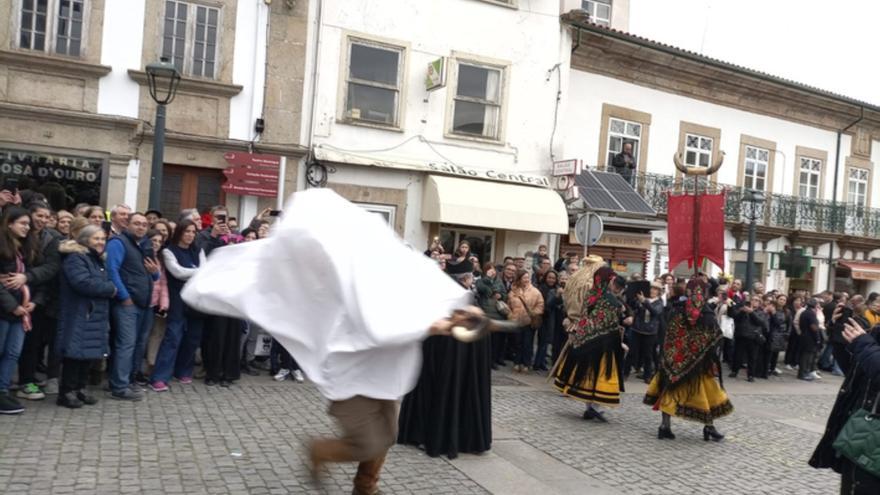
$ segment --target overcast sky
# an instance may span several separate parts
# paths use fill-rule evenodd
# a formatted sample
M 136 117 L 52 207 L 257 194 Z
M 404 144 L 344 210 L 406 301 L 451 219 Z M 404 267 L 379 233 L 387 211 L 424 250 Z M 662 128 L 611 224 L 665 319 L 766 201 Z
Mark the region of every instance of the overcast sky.
M 631 0 L 630 29 L 632 33 L 733 63 L 880 105 L 880 0 Z

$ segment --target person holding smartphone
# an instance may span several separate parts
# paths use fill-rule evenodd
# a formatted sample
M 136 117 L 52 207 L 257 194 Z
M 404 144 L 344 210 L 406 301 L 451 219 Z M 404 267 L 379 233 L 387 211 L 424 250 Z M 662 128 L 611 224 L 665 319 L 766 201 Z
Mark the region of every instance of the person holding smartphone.
M 203 362 L 206 374 L 204 383 L 209 386 L 219 385 L 223 387 L 229 387 L 233 381 L 238 380 L 240 376 L 240 356 L 242 327 L 243 323 L 239 320 L 222 316 L 212 316 L 207 319 L 201 344 Z M 211 209 L 212 226 L 197 235 L 196 249 L 204 251 L 206 256 L 210 255 L 215 249 L 219 249 L 229 244 L 228 209 L 221 205 Z
M 120 235 L 112 237 L 107 243 L 107 269 L 110 277 L 117 289 L 116 300 L 111 311 L 116 331 L 112 371 L 110 377 L 111 397 L 115 399 L 134 401 L 143 399 L 143 392 L 138 388 L 132 388 L 135 379 L 146 382 L 145 377 L 136 376 L 141 370 L 146 348 L 146 342 L 153 322 L 153 311 L 150 306 L 154 282 L 158 279 L 160 266 L 147 252 L 144 244 L 150 242 L 146 237 L 149 222 L 143 214 L 135 213 L 130 216 L 127 229 Z

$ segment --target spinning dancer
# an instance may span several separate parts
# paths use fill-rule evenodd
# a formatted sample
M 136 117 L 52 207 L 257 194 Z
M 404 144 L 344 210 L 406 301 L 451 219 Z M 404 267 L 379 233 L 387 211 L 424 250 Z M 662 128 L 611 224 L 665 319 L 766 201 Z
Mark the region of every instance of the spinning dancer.
M 622 344 L 622 328 L 621 324 L 624 308 L 618 296 L 623 289 L 623 282 L 610 267 L 602 266 L 596 270 L 588 265 L 569 282 L 565 296 L 569 319 L 569 339 L 552 373 L 555 388 L 566 395 L 588 404 L 582 418 L 589 420 L 607 421 L 600 409 L 600 405 L 615 406 L 620 404 L 620 394 L 623 389 L 622 370 L 624 351 Z M 583 277 L 585 272 L 594 271 L 592 286 L 584 296 L 568 297 L 572 282 L 580 288 L 584 288 Z M 580 309 L 580 315 L 571 311 L 570 304 Z M 598 264 L 594 257 L 592 264 Z
M 658 439 L 676 439 L 671 430 L 671 417 L 675 416 L 704 423 L 703 440 L 721 441 L 724 437 L 713 425 L 714 420 L 729 414 L 733 411 L 733 407 L 721 385 L 721 365 L 717 349 L 723 337 L 714 312 L 706 303 L 707 283 L 696 278 L 687 283 L 687 298 L 679 285 L 673 293 L 673 307 L 663 346 L 660 369 L 651 382 L 644 398 L 644 403 L 662 412 L 662 422 L 658 432 Z
M 325 462 L 359 462 L 358 471 L 354 481 L 354 494 L 372 494 L 378 491 L 377 483 L 386 452 L 396 441 L 398 400 L 415 386 L 422 362 L 422 341 L 430 335 L 462 334 L 455 326 L 489 326 L 479 309 L 468 306 L 471 295 L 438 269 L 436 263 L 406 247 L 382 220 L 324 188 L 296 193 L 287 205 L 281 223 L 268 238 L 216 250 L 183 289 L 183 300 L 204 313 L 247 319 L 267 331 L 289 351 L 318 390 L 330 401 L 329 412 L 342 427 L 342 439 L 317 439 L 310 444 L 311 473 L 317 476 Z M 405 290 L 400 290 L 397 280 L 410 280 Z M 377 263 L 382 259 L 391 259 L 394 263 Z

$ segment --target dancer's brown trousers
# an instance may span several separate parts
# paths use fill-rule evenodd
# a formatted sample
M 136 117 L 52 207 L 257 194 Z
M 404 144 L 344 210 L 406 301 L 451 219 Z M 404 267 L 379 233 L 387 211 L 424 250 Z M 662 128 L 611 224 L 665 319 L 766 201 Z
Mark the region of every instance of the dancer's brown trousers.
M 330 402 L 329 414 L 337 420 L 344 432 L 341 439 L 325 439 L 317 440 L 312 443 L 312 459 L 317 465 L 329 462 L 359 462 L 358 471 L 354 481 L 353 495 L 372 495 L 378 491 L 378 478 L 388 450 L 396 442 L 398 406 L 397 401 L 373 399 L 361 396 L 356 396 L 350 399 Z

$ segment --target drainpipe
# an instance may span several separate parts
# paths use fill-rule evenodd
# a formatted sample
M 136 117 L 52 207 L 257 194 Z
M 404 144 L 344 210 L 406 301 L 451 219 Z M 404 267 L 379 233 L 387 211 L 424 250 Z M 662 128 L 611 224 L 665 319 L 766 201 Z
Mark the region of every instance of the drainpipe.
M 860 107 L 860 117 L 842 129 L 837 132 L 834 174 L 833 177 L 832 208 L 835 208 L 832 217 L 832 230 L 836 227 L 838 214 L 836 209 L 837 205 L 838 178 L 839 172 L 839 163 L 842 134 L 863 120 L 864 116 L 864 107 Z M 828 269 L 827 284 L 828 290 L 833 290 L 834 272 L 833 273 L 834 252 L 834 241 L 829 242 Z
M 311 77 L 311 104 L 307 140 L 308 154 L 305 161 L 304 166 L 299 167 L 299 173 L 297 179 L 297 189 L 302 189 L 306 179 L 306 168 L 310 162 L 314 159 L 314 134 L 315 124 L 317 117 L 317 105 L 319 74 L 321 36 L 322 32 L 323 18 L 323 0 L 314 0 L 316 3 L 315 39 L 313 55 L 313 65 Z

